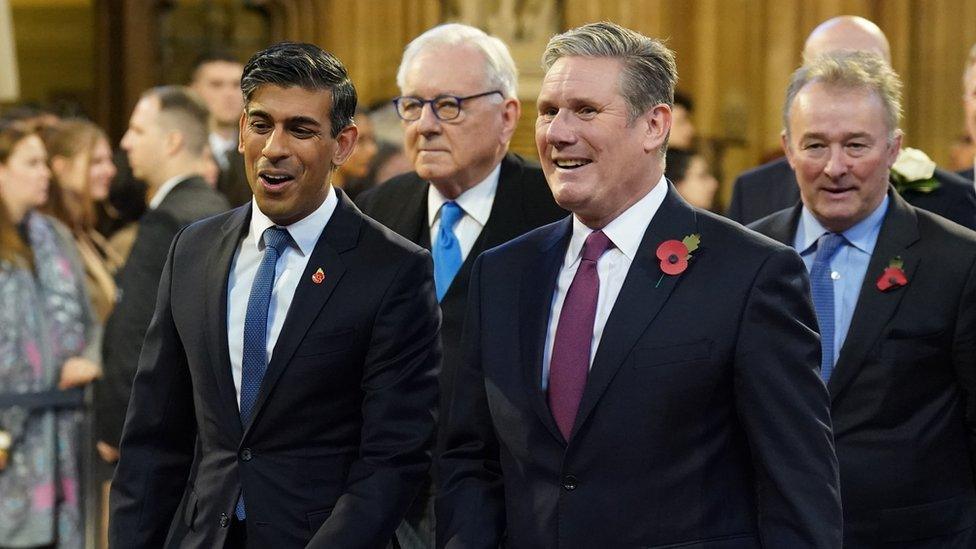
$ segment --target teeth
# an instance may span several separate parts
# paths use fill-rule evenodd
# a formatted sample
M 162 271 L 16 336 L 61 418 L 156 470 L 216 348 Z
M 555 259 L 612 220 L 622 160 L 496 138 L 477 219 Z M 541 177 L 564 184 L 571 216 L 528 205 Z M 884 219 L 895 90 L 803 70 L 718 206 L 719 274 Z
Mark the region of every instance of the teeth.
M 554 161 L 557 167 L 570 169 L 579 167 L 589 163 L 589 160 L 564 159 Z
M 281 183 L 292 178 L 289 176 L 275 176 L 264 174 L 262 177 L 266 180 L 271 183 Z

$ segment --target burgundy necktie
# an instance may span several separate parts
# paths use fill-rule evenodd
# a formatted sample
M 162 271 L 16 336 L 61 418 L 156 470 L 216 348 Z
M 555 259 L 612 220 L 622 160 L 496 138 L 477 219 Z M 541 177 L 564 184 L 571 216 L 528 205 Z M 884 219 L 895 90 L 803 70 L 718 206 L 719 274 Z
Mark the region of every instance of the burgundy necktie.
M 613 244 L 602 231 L 594 231 L 586 239 L 582 252 L 582 258 L 564 301 L 555 333 L 550 362 L 548 392 L 548 402 L 557 425 L 565 438 L 569 440 L 588 376 L 592 340 L 600 283 L 597 268 L 597 261 Z

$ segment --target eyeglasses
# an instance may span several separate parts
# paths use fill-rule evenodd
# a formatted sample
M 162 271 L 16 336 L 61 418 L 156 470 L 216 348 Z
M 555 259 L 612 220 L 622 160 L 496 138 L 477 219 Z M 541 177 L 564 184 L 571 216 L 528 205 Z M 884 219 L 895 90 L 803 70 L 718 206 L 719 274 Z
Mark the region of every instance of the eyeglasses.
M 501 91 L 493 90 L 488 92 L 462 97 L 451 95 L 439 95 L 430 100 L 411 96 L 402 96 L 392 99 L 399 117 L 405 121 L 415 121 L 421 118 L 423 110 L 425 104 L 430 104 L 434 114 L 441 121 L 453 120 L 460 115 L 463 101 L 498 94 L 504 97 Z

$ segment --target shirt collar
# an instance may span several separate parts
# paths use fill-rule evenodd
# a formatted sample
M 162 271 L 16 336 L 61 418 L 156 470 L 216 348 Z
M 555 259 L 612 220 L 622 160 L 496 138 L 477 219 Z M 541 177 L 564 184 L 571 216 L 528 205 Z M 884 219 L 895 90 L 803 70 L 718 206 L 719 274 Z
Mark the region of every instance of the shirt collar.
M 304 257 L 310 254 L 339 204 L 335 190 L 330 187 L 328 194 L 322 204 L 314 211 L 302 219 L 288 226 L 284 226 L 298 248 L 299 253 Z M 252 213 L 250 223 L 249 234 L 258 250 L 262 251 L 264 247 L 262 235 L 266 229 L 277 225 L 260 210 L 257 204 L 256 199 L 252 197 Z
M 490 214 L 500 175 L 501 163 L 499 163 L 484 180 L 462 193 L 455 201 L 465 213 L 479 223 L 482 227 L 486 225 Z M 443 196 L 436 187 L 430 184 L 428 195 L 428 223 L 431 227 L 439 217 L 440 207 L 449 200 Z
M 887 194 L 877 208 L 868 216 L 842 233 L 849 244 L 868 254 L 872 253 L 877 240 L 884 217 L 887 211 L 890 200 Z M 805 205 L 802 208 L 795 241 L 795 247 L 803 256 L 812 251 L 815 244 L 824 233 L 829 232 L 813 215 Z
M 643 197 L 619 215 L 602 229 L 611 242 L 631 261 L 635 258 L 642 239 L 647 227 L 666 197 L 668 190 L 668 184 L 663 174 L 657 184 Z M 578 258 L 587 237 L 593 230 L 586 226 L 574 214 L 573 219 L 573 234 L 570 241 L 567 258 L 571 264 Z
M 236 148 L 238 144 L 238 139 L 236 135 L 226 138 L 222 137 L 219 133 L 213 132 L 209 134 L 209 143 L 213 156 L 221 156 L 223 155 L 232 148 Z
M 179 183 L 192 177 L 192 174 L 183 174 L 171 178 L 164 182 L 154 194 L 148 205 L 149 210 L 158 208 L 165 198 Z

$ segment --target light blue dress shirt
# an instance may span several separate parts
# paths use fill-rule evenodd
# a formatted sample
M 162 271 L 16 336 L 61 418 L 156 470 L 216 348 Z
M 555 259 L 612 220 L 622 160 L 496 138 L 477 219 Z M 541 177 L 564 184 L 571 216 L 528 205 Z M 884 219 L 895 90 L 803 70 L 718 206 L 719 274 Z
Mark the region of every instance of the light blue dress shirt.
M 867 271 L 868 266 L 889 204 L 889 197 L 885 196 L 882 202 L 869 216 L 842 233 L 847 242 L 834 256 L 830 263 L 832 280 L 834 284 L 834 333 L 833 362 L 835 366 L 844 343 Z M 829 231 L 821 225 L 807 208 L 803 206 L 793 246 L 800 253 L 808 272 L 812 269 L 817 250 L 816 245 L 819 238 L 825 233 Z

